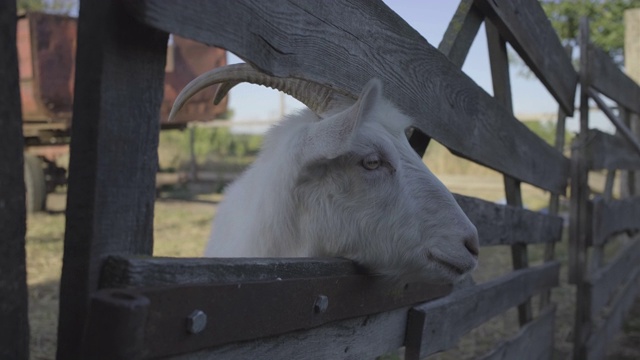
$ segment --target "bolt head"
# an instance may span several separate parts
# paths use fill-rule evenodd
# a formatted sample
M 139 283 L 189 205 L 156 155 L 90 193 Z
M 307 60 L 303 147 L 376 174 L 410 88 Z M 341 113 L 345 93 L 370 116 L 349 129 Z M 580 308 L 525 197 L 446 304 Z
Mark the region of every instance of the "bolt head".
M 200 310 L 194 310 L 187 318 L 187 331 L 192 334 L 197 334 L 201 332 L 206 328 L 207 320 L 207 314 Z
M 324 295 L 319 295 L 316 299 L 314 303 L 314 308 L 313 306 L 314 313 L 318 314 L 319 313 L 323 313 L 327 310 L 329 302 L 328 297 Z

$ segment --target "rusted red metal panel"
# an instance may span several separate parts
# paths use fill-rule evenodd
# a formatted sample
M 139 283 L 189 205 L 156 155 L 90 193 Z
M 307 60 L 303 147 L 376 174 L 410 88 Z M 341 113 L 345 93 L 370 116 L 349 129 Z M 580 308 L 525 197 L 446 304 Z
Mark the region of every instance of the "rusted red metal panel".
M 75 59 L 77 35 L 77 19 L 66 16 L 33 12 L 18 21 L 17 42 L 19 56 L 20 86 L 24 122 L 50 122 L 63 123 L 70 127 L 75 69 Z M 202 73 L 216 67 L 226 65 L 226 51 L 183 38 L 174 35 L 169 45 L 164 90 L 164 97 L 161 109 L 161 121 L 163 128 L 180 127 L 191 121 L 209 121 L 225 113 L 227 109 L 227 99 L 217 106 L 212 104 L 215 88 L 208 89 L 195 96 L 180 113 L 176 121 L 168 124 L 167 119 L 172 104 L 180 90 L 190 81 Z
M 179 92 L 192 80 L 199 75 L 211 69 L 222 66 L 227 65 L 226 53 L 224 49 L 210 47 L 194 41 L 174 35 L 168 49 L 167 62 L 164 90 L 164 97 L 161 109 L 161 117 L 162 125 L 166 127 L 172 124 L 166 121 L 172 105 Z M 208 121 L 225 113 L 227 109 L 227 97 L 218 105 L 214 105 L 212 100 L 214 96 L 216 87 L 212 87 L 202 91 L 194 96 L 182 109 L 173 123 L 183 124 L 189 121 Z

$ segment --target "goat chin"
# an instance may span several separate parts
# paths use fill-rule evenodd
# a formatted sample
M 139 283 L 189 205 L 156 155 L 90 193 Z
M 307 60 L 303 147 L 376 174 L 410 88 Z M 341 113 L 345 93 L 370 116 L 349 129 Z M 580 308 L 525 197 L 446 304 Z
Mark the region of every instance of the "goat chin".
M 366 85 L 357 101 L 349 106 L 319 114 L 306 110 L 288 118 L 268 131 L 261 151 L 254 164 L 229 187 L 215 217 L 211 237 L 205 255 L 220 257 L 268 257 L 333 256 L 351 259 L 390 282 L 424 281 L 439 283 L 459 281 L 477 265 L 478 233 L 446 188 L 429 170 L 411 148 L 405 134 L 412 121 L 384 98 L 381 81 L 373 80 Z

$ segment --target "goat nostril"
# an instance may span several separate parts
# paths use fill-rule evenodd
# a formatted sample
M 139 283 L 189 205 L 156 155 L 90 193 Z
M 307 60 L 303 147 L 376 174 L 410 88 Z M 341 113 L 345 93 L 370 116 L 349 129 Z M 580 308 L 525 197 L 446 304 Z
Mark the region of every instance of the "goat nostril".
M 478 256 L 479 252 L 479 247 L 478 238 L 475 236 L 470 236 L 465 239 L 464 244 L 466 248 L 472 255 L 477 256 Z

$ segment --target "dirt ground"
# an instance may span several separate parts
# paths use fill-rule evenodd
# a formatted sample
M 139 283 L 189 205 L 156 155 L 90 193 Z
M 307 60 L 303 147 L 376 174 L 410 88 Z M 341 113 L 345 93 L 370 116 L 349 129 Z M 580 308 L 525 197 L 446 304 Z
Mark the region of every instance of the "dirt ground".
M 48 212 L 28 216 L 27 257 L 31 335 L 31 359 L 43 360 L 54 359 L 56 335 L 59 282 L 62 260 L 62 246 L 64 230 L 64 216 L 65 192 L 57 192 L 48 198 Z M 212 194 L 194 195 L 193 191 L 180 190 L 161 194 L 155 209 L 155 241 L 154 254 L 166 256 L 201 256 L 208 235 L 210 223 L 221 196 Z M 457 347 L 445 353 L 433 355 L 430 359 L 459 359 L 482 354 L 494 344 L 518 330 L 515 309 L 473 331 L 462 339 Z M 567 359 L 571 350 L 571 329 L 573 322 L 573 302 L 575 295 L 573 287 L 566 285 L 566 267 L 561 274 L 562 286 L 553 290 L 552 300 L 558 304 L 556 324 L 556 351 L 554 359 Z M 640 301 L 636 301 L 634 308 L 616 342 L 610 348 L 609 360 L 618 359 L 623 360 L 640 359 Z M 495 247 L 481 251 L 480 265 L 474 277 L 480 282 L 493 278 L 509 271 L 511 266 L 509 248 Z M 449 179 L 449 186 L 455 191 L 464 193 L 464 179 Z M 559 244 L 556 258 L 566 262 L 566 244 Z M 530 258 L 541 258 L 542 248 L 531 247 Z M 478 184 L 491 194 L 496 194 L 488 183 L 479 180 Z M 525 194 L 533 202 L 538 202 L 542 194 Z M 537 299 L 534 299 L 534 308 L 537 309 Z

